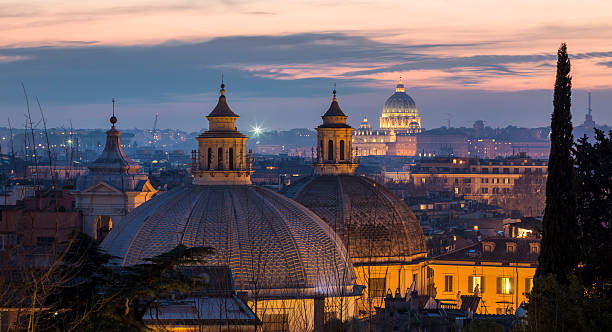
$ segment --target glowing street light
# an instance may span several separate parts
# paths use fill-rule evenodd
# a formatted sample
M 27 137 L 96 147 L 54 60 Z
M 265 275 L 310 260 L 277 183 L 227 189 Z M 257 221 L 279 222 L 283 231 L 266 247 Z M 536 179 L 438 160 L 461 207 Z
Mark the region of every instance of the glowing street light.
M 263 133 L 263 129 L 262 127 L 258 125 L 253 125 L 255 126 L 251 126 L 251 130 L 254 136 L 256 137 Z

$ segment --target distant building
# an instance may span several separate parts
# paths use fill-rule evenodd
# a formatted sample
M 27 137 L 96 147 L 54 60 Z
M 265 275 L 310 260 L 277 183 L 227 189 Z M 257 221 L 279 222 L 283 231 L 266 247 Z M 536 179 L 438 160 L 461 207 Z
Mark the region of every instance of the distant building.
M 405 93 L 405 88 L 401 79 L 400 79 L 392 96 L 388 98 L 383 107 L 380 119 L 380 129 L 374 130 L 366 117 L 354 132 L 352 141 L 358 156 L 386 155 L 395 156 L 468 156 L 468 150 L 467 137 L 461 133 L 424 133 L 421 126 L 421 118 L 414 100 Z
M 415 186 L 426 186 L 440 190 L 453 191 L 455 195 L 462 195 L 469 199 L 491 203 L 501 195 L 510 193 L 516 180 L 526 174 L 546 175 L 547 171 L 548 161 L 532 159 L 524 155 L 503 159 L 485 159 L 450 157 L 441 157 L 423 160 L 415 165 L 412 170 L 412 178 Z
M 134 209 L 154 196 L 158 192 L 150 183 L 147 176 L 139 172 L 140 166 L 128 157 L 121 144 L 121 132 L 114 127 L 117 119 L 113 114 L 111 118 L 112 128 L 106 132 L 106 145 L 100 157 L 89 166 L 89 172 L 77 179 L 75 194 L 76 200 L 76 209 L 83 214 L 83 232 L 100 241 L 109 233 L 114 224 L 118 223 L 121 219 Z
M 28 178 L 36 178 L 39 180 L 51 180 L 62 181 L 76 178 L 87 173 L 87 168 L 78 166 L 34 166 L 30 165 L 27 167 L 26 176 Z

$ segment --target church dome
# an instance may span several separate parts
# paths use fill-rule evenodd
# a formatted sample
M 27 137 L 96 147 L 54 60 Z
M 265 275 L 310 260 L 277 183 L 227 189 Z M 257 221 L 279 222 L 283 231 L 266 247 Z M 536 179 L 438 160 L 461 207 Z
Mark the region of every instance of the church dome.
M 426 256 L 426 248 L 424 236 L 418 220 L 406 204 L 383 186 L 365 177 L 350 175 L 338 175 L 336 176 L 313 176 L 304 178 L 284 189 L 282 193 L 303 205 L 321 217 L 343 240 L 354 264 L 373 262 L 409 262 Z
M 402 116 L 406 116 L 406 115 L 415 117 L 418 116 L 418 110 L 416 105 L 414 101 L 410 96 L 405 93 L 405 89 L 403 84 L 401 80 L 396 87 L 396 92 L 391 96 L 387 99 L 383 107 L 383 117 L 390 116 L 388 117 Z
M 211 246 L 217 251 L 207 261 L 206 265 L 219 266 L 229 266 L 236 290 L 282 291 L 283 296 L 290 295 L 292 290 L 299 290 L 299 294 L 335 291 L 337 286 L 349 287 L 354 279 L 354 272 L 341 240 L 322 220 L 309 210 L 289 199 L 270 190 L 252 185 L 189 185 L 155 197 L 137 208 L 112 230 L 102 243 L 102 247 L 111 255 L 121 258 L 121 266 L 143 263 L 143 259 L 166 252 L 181 244 L 189 247 L 198 246 Z

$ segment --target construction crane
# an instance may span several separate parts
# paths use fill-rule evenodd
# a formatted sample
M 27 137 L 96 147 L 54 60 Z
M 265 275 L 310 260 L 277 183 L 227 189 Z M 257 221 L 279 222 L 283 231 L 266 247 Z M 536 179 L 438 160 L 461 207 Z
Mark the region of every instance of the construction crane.
M 157 124 L 159 116 L 159 113 L 156 113 L 152 131 L 152 142 L 151 142 L 154 146 L 158 142 L 160 138 L 159 135 L 157 128 Z

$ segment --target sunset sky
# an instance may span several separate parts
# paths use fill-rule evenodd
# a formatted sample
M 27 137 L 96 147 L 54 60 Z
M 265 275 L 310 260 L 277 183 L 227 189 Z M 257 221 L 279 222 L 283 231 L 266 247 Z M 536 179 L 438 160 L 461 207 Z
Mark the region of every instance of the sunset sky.
M 353 126 L 366 116 L 376 123 L 385 99 L 393 93 L 396 80 L 402 75 L 408 93 L 416 100 L 425 128 L 440 127 L 450 121 L 453 126 L 470 126 L 479 119 L 492 126 L 546 126 L 549 120 L 555 71 L 556 50 L 561 42 L 567 42 L 572 61 L 574 117 L 576 124 L 583 123 L 587 91 L 593 91 L 594 120 L 599 123 L 612 124 L 612 1 L 473 0 L 381 1 L 81 1 L 0 1 L 0 126 L 23 123 L 25 107 L 21 81 L 32 97 L 38 97 L 52 126 L 103 127 L 107 125 L 112 96 L 116 98 L 120 127 L 150 128 L 158 111 L 162 128 L 178 128 L 191 131 L 206 127 L 205 115 L 215 106 L 222 72 L 225 77 L 230 105 L 241 117 L 238 126 L 245 131 L 256 123 L 270 129 L 313 128 L 329 105 L 333 83 L 337 85 L 340 104 Z

